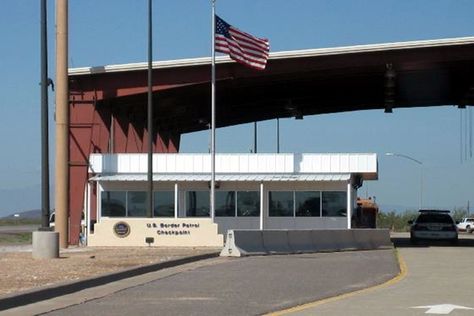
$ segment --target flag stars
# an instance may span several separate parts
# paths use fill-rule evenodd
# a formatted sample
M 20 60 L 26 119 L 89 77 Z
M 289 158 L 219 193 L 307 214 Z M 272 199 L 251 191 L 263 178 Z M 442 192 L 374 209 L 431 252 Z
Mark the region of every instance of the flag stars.
M 258 38 L 250 34 L 243 32 L 227 23 L 216 15 L 215 18 L 215 50 L 229 55 L 230 58 L 246 66 L 259 70 L 265 70 L 269 52 L 269 44 L 268 40 Z

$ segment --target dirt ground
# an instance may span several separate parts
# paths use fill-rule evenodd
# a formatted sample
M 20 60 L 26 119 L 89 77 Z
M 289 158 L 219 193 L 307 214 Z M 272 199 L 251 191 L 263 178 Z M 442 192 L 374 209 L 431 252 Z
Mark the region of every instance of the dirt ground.
M 198 248 L 164 248 L 144 247 L 140 248 L 122 247 L 118 248 L 84 247 L 70 248 L 61 252 L 59 259 L 32 259 L 31 246 L 13 247 L 0 247 L 0 296 L 4 295 L 59 283 L 78 280 L 140 266 L 172 260 L 194 255 L 216 252 L 220 249 Z

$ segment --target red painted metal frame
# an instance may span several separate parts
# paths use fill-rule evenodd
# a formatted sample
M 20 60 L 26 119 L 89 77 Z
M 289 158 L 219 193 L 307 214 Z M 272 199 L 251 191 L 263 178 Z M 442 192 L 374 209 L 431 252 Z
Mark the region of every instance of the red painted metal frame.
M 69 202 L 70 207 L 69 212 L 70 216 L 69 225 L 69 244 L 75 244 L 79 242 L 81 215 L 84 209 L 84 196 L 89 175 L 88 170 L 90 153 L 147 153 L 147 144 L 148 134 L 146 130 L 146 120 L 131 120 L 123 114 L 109 106 L 96 107 L 98 100 L 112 93 L 110 87 L 111 81 L 100 81 L 106 85 L 99 84 L 89 91 L 78 88 L 74 81 L 71 83 L 70 114 L 69 130 L 70 134 L 69 171 L 70 175 Z M 178 153 L 180 135 L 163 132 L 154 134 L 154 152 L 163 153 Z M 96 190 L 91 190 L 91 220 L 95 220 L 96 200 Z M 130 88 L 126 93 L 134 93 L 137 88 Z M 146 115 L 140 112 L 142 118 Z M 136 111 L 142 111 L 140 107 Z M 121 85 L 117 82 L 117 87 Z M 86 82 L 82 79 L 81 83 Z
M 411 49 L 400 49 L 362 53 L 353 53 L 269 60 L 266 71 L 256 71 L 234 63 L 217 64 L 217 97 L 216 120 L 219 127 L 269 119 L 369 109 L 384 109 L 384 78 L 387 64 L 391 63 L 396 72 L 397 96 L 395 107 L 406 107 L 465 104 L 474 104 L 474 81 L 471 76 L 474 71 L 474 44 Z M 90 153 L 146 153 L 146 100 L 147 82 L 146 69 L 115 72 L 106 72 L 99 67 L 87 74 L 70 76 L 70 233 L 69 240 L 72 245 L 78 242 L 85 187 L 88 179 L 88 158 Z M 210 64 L 155 69 L 153 74 L 155 143 L 153 152 L 179 152 L 180 134 L 207 129 L 210 121 Z M 92 195 L 92 214 L 95 215 L 95 195 Z

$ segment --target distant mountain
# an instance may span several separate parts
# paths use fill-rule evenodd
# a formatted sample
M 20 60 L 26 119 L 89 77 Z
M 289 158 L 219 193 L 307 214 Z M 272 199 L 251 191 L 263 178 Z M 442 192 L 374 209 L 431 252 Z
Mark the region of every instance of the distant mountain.
M 3 219 L 41 219 L 41 210 L 37 209 L 33 210 L 31 210 L 20 212 L 14 213 L 7 216 L 3 217 Z
M 40 191 L 40 185 L 33 185 L 28 187 L 18 188 L 7 188 L 0 189 L 0 218 L 8 215 L 22 212 L 26 210 L 31 210 L 38 209 L 41 204 Z

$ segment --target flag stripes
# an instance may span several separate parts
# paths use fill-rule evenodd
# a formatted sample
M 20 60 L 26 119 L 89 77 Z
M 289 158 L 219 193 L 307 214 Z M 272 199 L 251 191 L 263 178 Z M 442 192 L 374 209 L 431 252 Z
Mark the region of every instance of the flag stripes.
M 234 60 L 249 67 L 260 70 L 265 70 L 266 65 L 269 54 L 269 41 L 266 39 L 261 39 L 240 30 L 232 26 L 217 16 L 215 16 L 216 21 L 215 30 L 216 28 L 215 39 L 215 50 L 229 55 Z

